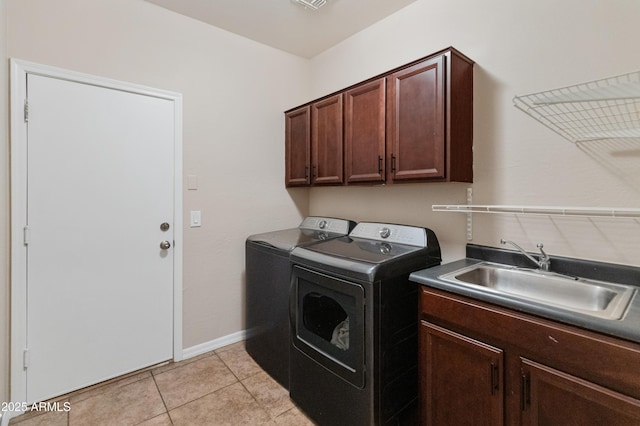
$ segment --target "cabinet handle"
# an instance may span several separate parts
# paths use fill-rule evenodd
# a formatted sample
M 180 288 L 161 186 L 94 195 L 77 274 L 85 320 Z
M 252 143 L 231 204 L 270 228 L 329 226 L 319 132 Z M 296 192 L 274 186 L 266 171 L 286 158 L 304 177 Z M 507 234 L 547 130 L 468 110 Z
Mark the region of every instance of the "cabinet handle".
M 305 167 L 304 178 L 307 179 L 309 178 L 309 167 L 305 165 Z
M 382 174 L 383 168 L 383 160 L 382 156 L 379 155 L 378 158 L 378 173 L 381 174 Z
M 316 178 L 317 174 L 316 173 L 316 167 L 315 164 L 312 168 L 312 178 Z
M 523 372 L 521 378 L 521 407 L 522 411 L 526 411 L 530 407 L 531 401 L 531 388 L 530 377 L 527 373 Z
M 495 396 L 498 392 L 499 388 L 499 371 L 498 366 L 496 363 L 492 362 L 490 366 L 491 388 L 491 394 Z
M 394 154 L 392 154 L 391 157 L 391 169 L 392 173 L 395 173 L 396 169 L 396 158 Z

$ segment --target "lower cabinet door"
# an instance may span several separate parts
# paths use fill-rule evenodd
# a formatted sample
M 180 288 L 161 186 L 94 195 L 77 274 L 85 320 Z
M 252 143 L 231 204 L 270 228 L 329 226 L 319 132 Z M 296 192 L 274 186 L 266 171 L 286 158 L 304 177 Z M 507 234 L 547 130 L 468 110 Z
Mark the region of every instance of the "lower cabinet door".
M 422 320 L 420 330 L 420 342 L 421 418 L 422 424 L 433 425 L 479 426 L 484 425 L 499 426 L 503 424 L 504 381 L 503 376 L 504 354 L 502 350 Z
M 595 384 L 524 358 L 521 358 L 522 382 L 522 413 L 523 425 L 565 426 L 569 425 L 590 426 L 614 425 L 619 426 L 631 425 L 635 426 L 640 425 L 640 401 Z

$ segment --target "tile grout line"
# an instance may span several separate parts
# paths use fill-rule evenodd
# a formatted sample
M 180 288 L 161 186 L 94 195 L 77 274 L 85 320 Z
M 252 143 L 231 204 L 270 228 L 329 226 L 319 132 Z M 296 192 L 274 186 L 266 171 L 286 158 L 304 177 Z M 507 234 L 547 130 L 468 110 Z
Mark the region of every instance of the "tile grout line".
M 165 411 L 172 425 L 174 424 L 170 412 L 185 405 L 209 395 L 227 387 L 231 385 L 224 386 L 224 387 L 200 396 L 190 401 L 185 402 L 171 409 L 168 408 L 165 398 L 157 382 L 156 377 L 157 375 L 161 375 L 190 364 L 212 356 L 217 356 L 214 350 L 195 357 L 175 363 L 166 365 L 171 367 L 162 371 L 157 373 L 152 370 L 150 372 L 157 390 L 160 396 L 166 411 Z M 233 373 L 219 357 L 217 357 L 228 370 L 232 375 Z M 208 353 L 210 355 L 203 356 Z
M 270 419 L 275 422 L 275 418 L 271 416 L 270 412 L 269 411 L 265 409 L 265 407 L 256 397 L 246 386 L 242 381 L 239 381 L 240 383 L 248 394 L 250 395 L 260 408 L 261 409 L 265 412 Z M 252 376 L 248 376 L 251 377 L 256 376 L 254 375 Z M 255 373 L 258 374 L 260 373 Z
M 262 369 L 241 379 L 225 361 L 222 357 L 221 357 L 216 353 L 218 357 L 229 371 L 234 375 L 239 383 L 257 404 L 260 409 L 268 416 L 271 421 L 275 422 L 275 419 L 266 408 L 256 397 L 245 385 L 242 381 L 255 376 L 256 376 L 264 371 Z
M 192 400 L 183 403 L 169 410 L 167 406 L 161 391 L 158 386 L 155 380 L 155 375 L 152 371 L 152 376 L 157 387 L 170 419 L 173 425 L 173 421 L 171 418 L 170 411 L 175 410 L 186 405 L 199 400 L 215 393 L 223 389 L 225 389 L 237 383 L 241 382 L 233 372 L 221 358 L 214 352 L 209 356 L 216 356 L 218 359 L 224 366 L 233 376 L 236 380 L 236 382 L 231 383 L 215 390 L 200 396 Z M 158 374 L 162 374 L 171 370 L 166 370 Z
M 181 404 L 173 408 L 169 411 L 167 413 L 171 419 L 170 411 L 173 411 L 186 405 L 190 404 L 194 402 L 202 399 L 218 392 L 229 387 L 234 385 L 239 382 L 233 382 L 206 394 L 200 396 L 194 399 L 187 402 Z M 173 425 L 173 420 L 172 423 Z
M 267 415 L 272 421 L 277 423 L 276 419 L 285 413 L 293 410 L 294 406 L 275 416 L 272 416 L 271 412 L 267 409 L 267 405 L 261 403 L 250 389 L 245 385 L 244 380 L 257 376 L 262 373 L 268 374 L 259 366 L 259 370 L 241 379 L 233 370 L 224 360 L 223 358 L 219 356 L 220 359 L 223 363 L 231 372 L 238 380 L 241 385 L 257 404 Z M 218 355 L 217 351 L 215 355 Z M 243 351 L 246 353 L 246 350 Z
M 151 376 L 154 382 L 154 384 L 157 390 L 162 402 L 164 407 L 165 407 L 165 413 L 169 419 L 169 420 L 172 426 L 173 425 L 173 421 L 169 412 L 166 402 L 158 385 L 156 379 L 155 375 L 152 370 L 151 372 Z
M 218 356 L 218 357 L 224 365 L 234 376 L 240 383 L 241 381 L 254 376 L 261 373 L 263 371 L 261 370 L 257 371 L 241 379 L 226 362 L 222 358 Z

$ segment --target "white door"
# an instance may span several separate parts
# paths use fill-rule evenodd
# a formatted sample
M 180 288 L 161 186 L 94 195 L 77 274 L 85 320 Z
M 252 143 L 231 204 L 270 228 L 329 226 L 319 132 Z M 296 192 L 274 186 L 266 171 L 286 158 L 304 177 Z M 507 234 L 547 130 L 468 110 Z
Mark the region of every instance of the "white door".
M 174 103 L 167 99 L 46 76 L 27 74 L 28 107 L 27 144 L 26 316 L 27 320 L 25 362 L 27 402 L 39 401 L 172 358 L 173 350 L 174 118 Z M 172 247 L 160 248 L 163 241 Z

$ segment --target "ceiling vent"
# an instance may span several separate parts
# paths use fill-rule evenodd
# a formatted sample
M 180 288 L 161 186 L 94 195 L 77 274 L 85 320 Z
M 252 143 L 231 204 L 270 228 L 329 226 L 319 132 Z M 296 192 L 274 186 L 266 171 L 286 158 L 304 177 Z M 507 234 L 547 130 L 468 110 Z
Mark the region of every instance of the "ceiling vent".
M 307 8 L 309 8 L 314 10 L 318 10 L 318 9 L 326 4 L 327 0 L 292 0 L 292 1 L 301 5 Z

